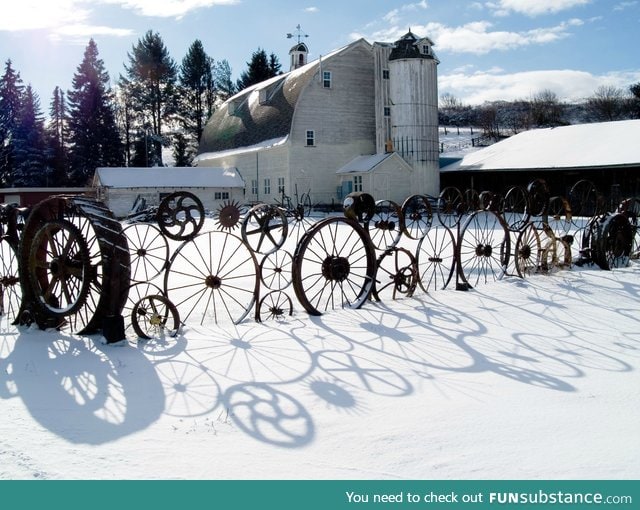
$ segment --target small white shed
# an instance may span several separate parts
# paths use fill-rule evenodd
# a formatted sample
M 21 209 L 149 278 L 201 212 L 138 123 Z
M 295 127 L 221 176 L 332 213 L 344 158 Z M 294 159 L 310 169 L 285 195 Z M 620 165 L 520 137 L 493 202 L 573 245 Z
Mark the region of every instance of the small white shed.
M 214 211 L 225 202 L 230 201 L 244 202 L 245 186 L 244 180 L 236 168 L 204 167 L 102 167 L 95 170 L 93 184 L 97 197 L 105 203 L 117 217 L 123 218 L 130 212 L 135 201 L 138 196 L 145 199 L 147 206 L 158 205 L 164 197 L 176 191 L 188 191 L 197 196 L 202 202 L 205 210 Z

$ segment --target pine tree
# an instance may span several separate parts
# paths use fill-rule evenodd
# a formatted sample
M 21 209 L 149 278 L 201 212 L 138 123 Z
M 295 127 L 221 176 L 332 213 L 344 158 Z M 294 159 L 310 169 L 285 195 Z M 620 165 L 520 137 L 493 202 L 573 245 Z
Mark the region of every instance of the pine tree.
M 251 61 L 247 63 L 248 69 L 242 73 L 240 78 L 237 82 L 237 89 L 242 90 L 250 86 L 261 82 L 277 75 L 280 71 L 280 65 L 277 58 L 273 53 L 268 57 L 265 51 L 260 48 L 252 54 Z
M 174 163 L 176 167 L 190 166 L 193 159 L 193 153 L 191 149 L 190 145 L 186 137 L 182 133 L 178 133 L 174 135 L 173 152 Z
M 121 77 L 121 84 L 129 89 L 134 99 L 133 104 L 138 117 L 139 126 L 149 125 L 155 135 L 153 139 L 154 155 L 151 165 L 162 165 L 161 144 L 164 139 L 163 134 L 164 125 L 170 121 L 175 115 L 177 110 L 177 92 L 176 88 L 177 72 L 177 66 L 171 57 L 160 35 L 149 30 L 132 48 L 132 52 L 128 54 L 129 66 L 125 66 L 127 77 Z
M 214 82 L 218 93 L 218 97 L 221 101 L 225 101 L 236 93 L 236 88 L 231 76 L 232 76 L 232 71 L 229 62 L 225 59 L 214 63 L 213 76 Z
M 69 117 L 70 167 L 71 171 L 70 180 L 77 185 L 85 185 L 98 166 L 122 166 L 123 162 L 122 143 L 116 126 L 113 94 L 108 86 L 109 76 L 102 60 L 98 58 L 98 47 L 92 38 L 85 50 L 83 61 L 78 67 L 73 79 L 72 88 L 68 93 Z
M 19 113 L 13 142 L 14 152 L 14 170 L 13 185 L 17 187 L 39 187 L 47 185 L 50 173 L 47 161 L 48 155 L 45 140 L 44 123 L 38 98 L 29 84 L 26 89 Z
M 49 184 L 52 186 L 63 186 L 67 184 L 68 176 L 67 132 L 66 117 L 66 103 L 64 93 L 58 86 L 55 87 L 50 105 L 50 119 L 46 131 L 46 135 L 50 153 L 49 165 L 51 168 L 51 178 Z
M 0 185 L 5 186 L 11 186 L 13 183 L 14 163 L 13 146 L 13 140 L 18 120 L 24 89 L 19 73 L 13 69 L 11 60 L 7 60 L 5 64 L 5 71 L 3 75 L 0 79 Z

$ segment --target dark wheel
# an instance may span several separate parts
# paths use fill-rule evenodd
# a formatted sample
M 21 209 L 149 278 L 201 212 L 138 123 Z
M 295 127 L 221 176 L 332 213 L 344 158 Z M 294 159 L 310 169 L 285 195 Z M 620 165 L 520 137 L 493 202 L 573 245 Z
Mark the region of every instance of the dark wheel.
M 147 339 L 170 337 L 175 337 L 179 331 L 180 321 L 178 311 L 174 305 L 163 295 L 151 295 L 144 297 L 135 304 L 132 311 L 131 318 L 132 324 L 135 331 L 140 338 Z
M 301 240 L 294 255 L 293 276 L 293 285 L 297 298 L 308 313 L 312 315 L 320 315 L 324 312 L 338 308 L 359 308 L 367 300 L 373 287 L 376 265 L 375 250 L 365 230 L 355 221 L 347 218 L 331 217 L 316 223 Z
M 255 253 L 259 253 L 264 255 L 272 253 L 279 249 L 284 243 L 287 237 L 288 231 L 288 222 L 283 210 L 279 207 L 274 205 L 261 204 L 252 208 L 243 219 L 241 229 L 242 239 Z
M 45 314 L 55 317 L 64 317 L 75 313 L 85 304 L 90 288 L 90 282 L 93 278 L 88 245 L 79 228 L 66 220 L 54 220 L 45 223 L 36 233 L 31 244 L 28 269 L 30 282 L 35 293 L 34 305 L 42 309 Z
M 400 206 L 394 202 L 389 200 L 381 200 L 376 202 L 375 207 L 375 211 L 371 218 L 365 222 L 365 227 L 375 248 L 379 250 L 386 250 L 396 246 L 402 236 L 403 226 L 402 212 Z
M 429 230 L 427 234 L 420 242 L 417 249 L 417 259 L 419 274 L 419 284 L 423 291 L 426 292 L 444 289 L 450 281 L 454 273 L 456 256 L 456 249 L 454 236 L 450 230 L 439 226 Z
M 396 299 L 400 297 L 411 297 L 415 291 L 419 278 L 418 265 L 416 259 L 411 252 L 403 248 L 391 248 L 382 254 L 377 261 L 376 281 L 372 293 L 372 298 L 381 301 L 387 298 Z
M 433 212 L 427 196 L 421 195 L 412 195 L 405 200 L 401 208 L 402 216 L 404 220 L 404 227 L 403 231 L 405 235 L 411 239 L 418 240 L 423 239 L 431 227 L 433 222 Z
M 221 231 L 203 233 L 184 243 L 178 248 L 172 257 L 165 273 L 165 294 L 175 305 L 185 323 L 193 322 L 201 325 L 210 321 L 217 324 L 227 322 L 240 323 L 254 306 L 259 287 L 258 266 L 255 256 L 246 244 L 237 236 Z
M 630 255 L 631 259 L 636 259 L 640 258 L 640 199 L 636 198 L 629 198 L 622 201 L 618 208 L 618 212 L 624 214 L 629 220 L 633 233 L 633 240 L 631 253 Z
M 531 216 L 529 201 L 529 195 L 525 189 L 516 185 L 508 190 L 502 203 L 501 212 L 503 218 L 509 229 L 516 232 L 522 230 L 528 223 Z
M 440 224 L 448 228 L 453 228 L 459 225 L 464 214 L 467 214 L 467 208 L 462 195 L 458 188 L 452 187 L 446 187 L 441 192 L 438 199 L 437 213 Z
M 159 275 L 165 268 L 168 262 L 169 254 L 169 248 L 167 240 L 159 228 L 154 225 L 146 223 L 136 223 L 126 227 L 123 232 L 127 239 L 130 254 L 131 274 L 132 281 L 145 282 L 150 281 Z
M 239 202 L 235 201 L 224 201 L 222 205 L 217 209 L 214 218 L 218 229 L 231 231 L 239 227 L 242 214 Z
M 539 217 L 545 215 L 547 211 L 550 196 L 549 189 L 546 182 L 542 179 L 536 179 L 528 184 L 527 190 L 529 197 L 529 203 L 531 216 Z
M 289 286 L 292 280 L 293 258 L 291 254 L 283 250 L 278 250 L 264 257 L 260 264 L 260 278 L 263 284 L 270 290 L 279 291 L 283 290 Z
M 467 206 L 467 210 L 471 212 L 476 211 L 481 209 L 480 200 L 480 196 L 478 192 L 474 189 L 466 189 L 464 193 L 464 201 Z
M 293 306 L 291 298 L 286 293 L 279 291 L 272 291 L 268 293 L 260 300 L 258 310 L 258 321 L 273 320 L 282 320 L 287 316 L 291 316 L 293 313 Z
M 615 268 L 626 267 L 629 265 L 633 244 L 633 239 L 635 233 L 627 216 L 620 213 L 608 216 L 605 220 L 602 227 L 600 239 L 597 241 L 598 247 L 598 255 L 596 261 L 601 268 L 606 270 Z
M 169 239 L 183 241 L 191 239 L 197 235 L 203 226 L 205 217 L 204 210 L 202 203 L 197 196 L 191 193 L 183 191 L 179 191 L 169 195 L 162 200 L 158 208 L 157 215 L 157 219 L 159 228 Z
M 22 290 L 20 284 L 18 262 L 17 255 L 11 243 L 4 237 L 0 239 L 0 315 L 6 316 L 9 323 L 12 323 L 18 316 L 22 300 Z
M 569 193 L 569 203 L 573 216 L 578 217 L 584 217 L 589 218 L 604 213 L 603 206 L 603 201 L 602 197 L 595 186 L 591 181 L 583 179 L 575 183 L 572 187 Z
M 541 257 L 541 242 L 539 233 L 535 226 L 531 223 L 519 232 L 515 248 L 515 264 L 517 273 L 521 278 L 525 278 L 535 273 L 539 270 Z
M 504 276 L 509 261 L 510 247 L 510 237 L 508 229 L 503 219 L 493 211 L 478 211 L 469 216 L 460 233 L 460 245 L 458 251 L 459 263 L 466 282 L 472 286 L 482 283 L 499 280 Z

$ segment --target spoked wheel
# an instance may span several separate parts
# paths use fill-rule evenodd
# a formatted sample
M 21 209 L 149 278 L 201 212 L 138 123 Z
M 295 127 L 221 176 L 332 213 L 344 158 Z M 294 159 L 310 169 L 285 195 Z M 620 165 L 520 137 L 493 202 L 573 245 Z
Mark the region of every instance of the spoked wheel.
M 583 179 L 575 183 L 572 187 L 569 193 L 569 202 L 571 210 L 574 216 L 579 217 L 591 217 L 602 213 L 602 198 L 594 184 L 591 181 Z
M 519 232 L 515 248 L 515 264 L 517 273 L 521 278 L 525 278 L 535 273 L 539 270 L 541 257 L 541 242 L 539 233 L 534 224 L 529 224 Z
M 440 223 L 447 228 L 453 228 L 459 225 L 462 217 L 468 211 L 462 195 L 458 188 L 452 187 L 445 187 L 442 191 L 438 199 L 438 208 L 437 213 Z
M 378 258 L 377 262 L 376 281 L 372 293 L 373 299 L 381 301 L 388 297 L 392 299 L 396 299 L 400 297 L 412 297 L 418 283 L 419 277 L 418 265 L 415 257 L 407 250 L 403 248 L 392 248 L 387 250 Z
M 257 319 L 260 321 L 271 320 L 282 320 L 287 316 L 291 316 L 293 313 L 293 306 L 291 298 L 285 293 L 281 291 L 271 291 L 264 296 L 259 302 Z
M 417 260 L 419 272 L 419 284 L 423 291 L 426 292 L 443 289 L 448 285 L 454 273 L 456 252 L 455 241 L 453 234 L 449 229 L 437 226 L 429 230 L 427 234 L 420 242 L 417 249 Z
M 127 299 L 122 310 L 122 314 L 125 320 L 125 334 L 128 338 L 137 333 L 135 333 L 131 319 L 134 306 L 143 298 L 150 295 L 164 295 L 164 291 L 158 286 L 148 282 L 138 282 L 133 284 L 129 287 Z
M 308 313 L 312 315 L 318 315 L 337 308 L 359 308 L 367 300 L 373 287 L 376 265 L 375 250 L 365 230 L 355 221 L 347 218 L 331 217 L 316 223 L 301 240 L 294 255 L 293 276 L 293 284 L 297 298 Z
M 279 291 L 283 290 L 289 286 L 292 280 L 293 258 L 291 254 L 283 250 L 278 250 L 270 254 L 265 256 L 260 264 L 260 278 L 263 284 L 270 290 Z
M 22 300 L 22 291 L 19 279 L 18 260 L 17 255 L 11 243 L 4 237 L 0 239 L 0 315 L 6 316 L 9 323 L 12 323 L 18 316 Z
M 134 305 L 131 316 L 132 324 L 135 331 L 140 338 L 147 339 L 161 339 L 165 337 L 175 337 L 179 331 L 180 321 L 178 310 L 167 298 L 162 295 L 150 295 L 142 298 Z
M 427 197 L 423 195 L 412 195 L 405 200 L 401 208 L 402 216 L 404 220 L 404 232 L 410 239 L 419 240 L 425 236 L 431 227 L 433 220 L 433 212 Z
M 467 211 L 475 211 L 481 209 L 480 200 L 480 196 L 476 189 L 466 189 L 464 192 L 464 201 L 467 207 Z
M 159 275 L 167 265 L 169 256 L 169 248 L 167 240 L 159 228 L 151 224 L 145 223 L 136 223 L 126 227 L 123 232 L 127 239 L 130 253 L 131 277 L 132 281 L 150 281 Z
M 288 237 L 294 241 L 296 245 L 312 224 L 312 220 L 306 216 L 302 216 L 298 214 L 294 214 L 289 217 L 288 232 Z
M 523 187 L 515 186 L 508 190 L 502 203 L 501 212 L 504 220 L 510 230 L 516 232 L 522 230 L 528 223 L 531 215 L 529 203 L 529 196 L 527 192 Z
M 381 200 L 376 202 L 374 215 L 365 223 L 365 227 L 374 246 L 379 250 L 385 250 L 396 246 L 402 234 L 403 229 L 402 214 L 400 206 L 394 202 L 389 200 Z
M 541 257 L 541 271 L 545 273 L 552 273 L 562 269 L 567 269 L 571 267 L 571 248 L 566 242 L 558 238 L 551 238 L 544 244 Z
M 555 196 L 550 198 L 549 202 L 547 222 L 549 226 L 556 236 L 562 237 L 568 235 L 572 226 L 572 211 L 568 200 L 560 196 Z
M 471 215 L 465 223 L 460 234 L 460 243 L 458 254 L 461 269 L 467 283 L 474 286 L 481 282 L 485 283 L 501 279 L 504 275 L 509 262 L 510 246 L 510 236 L 505 222 L 499 215 L 492 211 L 477 211 Z
M 598 253 L 596 261 L 601 268 L 606 270 L 615 268 L 628 267 L 633 245 L 633 238 L 635 233 L 629 220 L 624 214 L 620 213 L 608 216 L 605 220 L 601 230 L 601 235 L 598 241 Z
M 640 258 L 640 199 L 636 198 L 630 198 L 623 201 L 618 207 L 618 211 L 627 217 L 631 226 L 633 234 L 632 248 L 630 256 L 632 260 Z
M 220 231 L 202 233 L 193 239 L 182 244 L 173 255 L 165 273 L 165 294 L 175 304 L 185 324 L 190 321 L 201 325 L 209 321 L 217 323 L 231 322 L 238 323 L 242 321 L 254 306 L 259 287 L 258 266 L 255 256 L 246 244 L 237 236 Z
M 547 211 L 550 195 L 547 183 L 542 179 L 535 179 L 528 185 L 527 190 L 529 197 L 529 203 L 531 216 L 538 217 L 545 215 Z
M 279 207 L 273 205 L 261 204 L 252 208 L 243 219 L 241 231 L 242 238 L 252 251 L 265 255 L 272 253 L 282 247 L 287 237 L 288 231 L 288 223 L 283 210 Z
M 191 239 L 198 234 L 204 223 L 205 215 L 203 204 L 197 196 L 191 193 L 183 191 L 179 191 L 169 195 L 162 200 L 157 212 L 157 219 L 159 228 L 169 239 L 183 241 Z

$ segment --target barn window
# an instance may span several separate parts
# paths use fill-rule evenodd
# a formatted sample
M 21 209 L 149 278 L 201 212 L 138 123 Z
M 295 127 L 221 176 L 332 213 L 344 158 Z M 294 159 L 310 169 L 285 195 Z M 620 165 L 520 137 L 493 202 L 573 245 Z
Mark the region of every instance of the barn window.
M 214 192 L 214 196 L 215 200 L 228 200 L 229 198 L 229 192 Z
M 363 181 L 362 176 L 354 176 L 353 183 L 354 181 L 353 190 L 355 192 L 362 192 L 363 188 Z
M 386 117 L 390 117 L 391 111 L 390 107 L 384 107 L 384 116 Z
M 312 130 L 307 130 L 306 133 L 306 146 L 314 146 L 315 144 L 315 132 Z
M 323 74 L 323 87 L 326 88 L 331 88 L 332 80 L 332 75 L 330 71 L 324 71 Z
M 270 178 L 265 178 L 264 181 L 264 194 L 271 194 L 271 187 Z
M 257 195 L 258 193 L 258 183 L 257 179 L 253 179 L 251 182 L 251 190 L 252 195 Z
M 283 194 L 285 191 L 285 178 L 283 177 L 278 177 L 278 193 L 279 193 Z
M 384 69 L 382 72 L 382 78 L 385 79 L 390 79 L 389 69 Z

